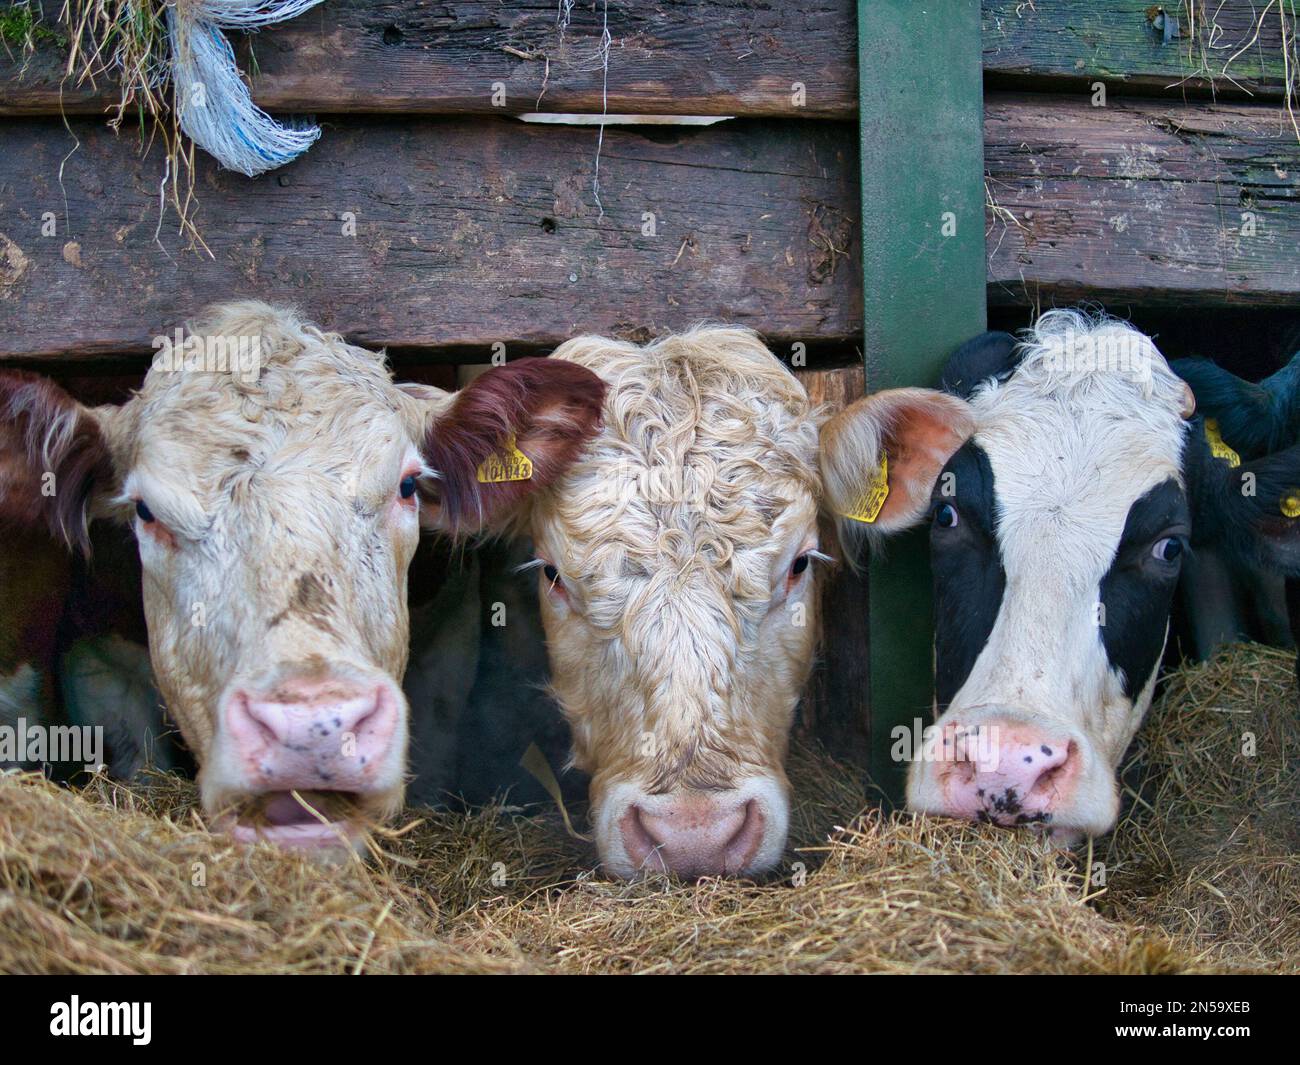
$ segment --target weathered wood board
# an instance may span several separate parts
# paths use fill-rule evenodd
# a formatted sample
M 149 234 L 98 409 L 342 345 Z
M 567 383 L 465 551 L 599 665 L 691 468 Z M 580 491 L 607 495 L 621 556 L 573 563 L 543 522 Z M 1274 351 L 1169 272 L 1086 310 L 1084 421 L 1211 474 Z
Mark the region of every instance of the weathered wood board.
M 307 155 L 279 172 L 252 181 L 200 162 L 198 227 L 216 258 L 186 252 L 169 213 L 157 244 L 159 156 L 139 157 L 134 137 L 118 138 L 92 120 L 71 123 L 81 146 L 65 161 L 75 142 L 56 120 L 12 120 L 0 159 L 0 357 L 88 357 L 110 352 L 148 352 L 152 339 L 207 302 L 242 296 L 290 302 L 361 343 L 419 349 L 453 349 L 453 362 L 487 361 L 495 341 L 545 347 L 585 330 L 636 337 L 710 318 L 753 325 L 774 341 L 840 342 L 860 332 L 861 299 L 856 260 L 856 158 L 852 138 L 834 124 L 789 122 L 735 123 L 706 130 L 606 131 L 600 161 L 601 214 L 592 186 L 597 146 L 596 130 L 529 126 L 512 119 L 340 120 Z M 41 236 L 52 220 L 58 233 Z
M 147 352 L 152 338 L 207 301 L 244 295 L 288 301 L 364 343 L 446 361 L 485 361 L 495 341 L 543 348 L 584 329 L 638 337 L 708 317 L 751 323 L 777 344 L 833 345 L 860 335 L 861 290 L 854 133 L 835 123 L 737 122 L 702 130 L 607 131 L 601 161 L 602 218 L 592 193 L 596 132 L 467 119 L 337 120 L 314 150 L 282 172 L 252 181 L 201 164 L 199 226 L 216 259 L 185 251 L 170 214 L 157 243 L 159 157 L 138 158 L 134 138 L 116 138 L 94 121 L 72 122 L 82 146 L 58 169 L 74 143 L 57 120 L 12 120 L 0 164 L 0 358 L 81 358 Z M 1095 109 L 1081 96 L 994 96 L 986 98 L 985 153 L 992 207 L 987 214 L 989 299 L 994 305 L 1062 305 L 1084 297 L 1111 306 L 1295 306 L 1300 298 L 1300 146 L 1272 106 L 1119 100 Z M 58 225 L 55 237 L 40 236 L 47 211 Z M 345 236 L 341 215 L 356 217 L 356 237 Z M 655 214 L 655 236 L 643 235 L 645 212 Z
M 1290 78 L 1294 82 L 1300 50 L 1296 42 L 1300 13 L 1290 2 L 1272 3 L 1249 0 L 1185 0 L 1157 5 L 1145 0 L 984 0 L 982 26 L 985 71 L 994 85 L 1040 83 L 1039 87 L 1060 91 L 1062 79 L 1083 82 L 1104 81 L 1110 89 L 1186 92 L 1214 91 L 1231 96 L 1249 94 L 1257 98 L 1281 98 L 1288 76 L 1286 50 L 1290 50 Z M 1167 14 L 1177 21 L 1177 29 L 1168 41 L 1156 17 Z
M 989 297 L 991 304 L 1064 304 L 1086 297 L 1121 309 L 1124 302 L 1149 306 L 1263 304 L 1295 307 L 1300 299 L 1300 144 L 1273 108 L 1236 104 L 1194 107 L 1134 98 L 1095 108 L 1076 97 L 990 95 L 986 98 L 985 157 L 992 207 L 988 217 Z
M 857 86 L 852 3 L 847 0 L 803 0 L 782 5 L 759 0 L 703 0 L 694 4 L 653 0 L 612 0 L 608 5 L 608 83 L 602 45 L 604 4 L 575 3 L 562 23 L 558 0 L 427 3 L 407 0 L 332 0 L 297 18 L 235 41 L 241 69 L 252 72 L 249 49 L 256 61 L 255 98 L 267 110 L 338 112 L 515 113 L 531 111 L 600 112 L 607 94 L 609 113 L 722 114 L 843 117 L 856 111 Z M 58 111 L 63 68 L 57 47 L 47 45 L 31 57 L 21 83 L 14 78 L 19 63 L 0 54 L 0 115 Z M 62 105 L 66 113 L 99 113 L 113 98 L 110 86 L 63 86 Z M 45 10 L 57 15 L 61 0 L 44 0 Z
M 800 724 L 838 756 L 864 761 L 870 732 L 870 682 L 868 666 L 868 583 L 865 571 L 853 569 L 842 557 L 820 585 L 819 615 L 822 627 L 820 649 L 814 671 L 800 708 Z M 835 413 L 865 394 L 865 375 L 860 366 L 828 371 L 795 371 L 814 402 Z M 841 557 L 832 523 L 824 522 L 820 532 L 823 550 Z
M 562 28 L 557 0 L 428 3 L 405 0 L 332 0 L 298 18 L 234 40 L 241 68 L 250 72 L 256 100 L 270 111 L 450 113 L 519 113 L 533 111 L 790 116 L 848 119 L 857 114 L 856 10 L 852 0 L 813 0 L 776 4 L 761 0 L 701 0 L 697 3 L 615 0 L 608 5 L 609 60 L 607 81 L 601 45 L 604 7 L 595 3 L 574 4 Z M 1211 76 L 1220 93 L 1280 99 L 1286 79 L 1278 5 L 1228 0 L 1209 5 L 1190 0 L 1164 5 L 1178 17 L 1180 36 L 1166 44 L 1152 24 L 1147 0 L 983 0 L 984 69 L 994 83 L 1040 81 L 1045 89 L 1103 78 L 1114 88 L 1203 92 Z M 43 42 L 31 56 L 0 54 L 0 115 L 101 113 L 115 101 L 111 83 L 102 79 L 97 88 L 64 81 L 64 52 L 56 42 Z M 47 23 L 55 26 L 61 0 L 43 0 Z

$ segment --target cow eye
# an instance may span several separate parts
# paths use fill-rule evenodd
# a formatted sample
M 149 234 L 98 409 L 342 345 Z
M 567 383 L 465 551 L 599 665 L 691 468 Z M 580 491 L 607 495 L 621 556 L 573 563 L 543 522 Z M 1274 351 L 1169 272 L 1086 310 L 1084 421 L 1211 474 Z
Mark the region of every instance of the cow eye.
M 137 500 L 135 509 L 140 520 L 146 524 L 152 523 L 156 520 L 154 514 L 143 500 Z
M 401 481 L 399 487 L 400 494 L 402 499 L 410 499 L 416 494 L 416 479 L 415 475 L 406 475 Z
M 795 558 L 791 566 L 790 572 L 792 578 L 796 578 L 807 570 L 810 561 L 809 555 L 805 553 L 800 555 Z
M 958 526 L 959 522 L 959 517 L 956 508 L 950 504 L 945 503 L 937 507 L 934 513 L 934 523 L 940 527 L 945 528 L 954 528 Z
M 545 580 L 551 585 L 557 585 L 561 579 L 557 568 L 551 564 L 547 563 L 543 565 L 542 570 Z
M 1161 562 L 1170 563 L 1176 562 L 1182 554 L 1183 546 L 1181 540 L 1176 537 L 1165 537 L 1155 543 L 1152 547 L 1151 553 L 1154 558 Z

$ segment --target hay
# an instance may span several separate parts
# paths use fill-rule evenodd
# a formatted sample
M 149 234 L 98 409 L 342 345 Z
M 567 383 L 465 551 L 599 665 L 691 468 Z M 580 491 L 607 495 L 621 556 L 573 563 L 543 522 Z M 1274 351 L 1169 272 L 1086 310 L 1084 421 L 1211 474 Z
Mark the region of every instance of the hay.
M 1106 886 L 1089 882 L 1085 859 L 1052 852 L 1034 835 L 874 811 L 860 773 L 807 745 L 795 745 L 789 770 L 796 789 L 791 850 L 778 873 L 763 885 L 732 881 L 613 883 L 595 872 L 592 847 L 566 835 L 558 818 L 499 805 L 468 813 L 412 811 L 410 822 L 378 838 L 371 860 L 326 867 L 266 847 L 239 848 L 202 828 L 193 785 L 167 776 L 130 789 L 101 779 L 75 793 L 29 776 L 0 776 L 0 970 L 11 972 L 928 972 L 1134 973 L 1296 969 L 1300 922 L 1295 838 L 1297 722 L 1286 654 L 1240 647 L 1211 664 L 1176 673 L 1139 746 L 1143 795 L 1161 815 L 1140 806 L 1095 853 L 1106 862 Z M 1233 754 L 1244 721 L 1256 730 L 1259 754 L 1249 762 Z
M 1116 918 L 1167 930 L 1227 966 L 1300 973 L 1300 717 L 1294 675 L 1294 653 L 1252 645 L 1227 648 L 1211 662 L 1175 672 L 1132 753 L 1128 774 L 1139 776 L 1138 799 L 1111 838 L 1105 857 L 1109 890 L 1101 908 Z M 1253 736 L 1254 754 L 1244 753 Z

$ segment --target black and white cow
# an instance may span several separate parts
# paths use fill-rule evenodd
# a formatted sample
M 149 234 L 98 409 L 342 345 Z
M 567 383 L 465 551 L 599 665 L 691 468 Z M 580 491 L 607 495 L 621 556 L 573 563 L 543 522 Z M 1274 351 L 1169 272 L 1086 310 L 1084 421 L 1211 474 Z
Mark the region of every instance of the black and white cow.
M 1254 565 L 1300 575 L 1300 522 L 1286 518 L 1281 507 L 1300 480 L 1300 448 L 1232 466 L 1211 455 L 1188 386 L 1172 372 L 1150 339 L 1119 321 L 1052 310 L 1021 338 L 993 332 L 966 343 L 948 362 L 941 391 L 913 388 L 884 391 L 859 401 L 829 422 L 822 433 L 822 468 L 830 504 L 843 515 L 845 531 L 876 540 L 928 520 L 935 595 L 935 723 L 922 756 L 910 766 L 907 794 L 912 809 L 1013 825 L 1035 823 L 1066 843 L 1113 828 L 1120 806 L 1115 770 L 1151 701 L 1181 565 L 1188 548 L 1208 542 Z M 888 495 L 871 494 L 884 455 Z

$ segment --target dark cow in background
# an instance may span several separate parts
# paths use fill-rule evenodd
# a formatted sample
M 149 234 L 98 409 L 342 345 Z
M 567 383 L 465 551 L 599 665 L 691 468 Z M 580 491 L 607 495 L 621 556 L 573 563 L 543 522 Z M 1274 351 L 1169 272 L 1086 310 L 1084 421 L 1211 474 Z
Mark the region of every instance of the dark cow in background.
M 1203 358 L 1176 359 L 1170 367 L 1193 388 L 1199 413 L 1203 416 L 1210 446 L 1228 463 L 1253 460 L 1300 444 L 1300 351 L 1279 370 L 1254 384 Z M 1241 614 L 1253 611 L 1265 627 L 1262 637 L 1271 643 L 1284 643 L 1287 634 L 1277 620 L 1283 613 L 1290 638 L 1300 649 L 1300 581 L 1210 557 L 1196 560 L 1198 582 L 1189 595 L 1189 606 L 1201 619 L 1196 630 L 1196 651 L 1203 657 L 1216 645 L 1241 636 Z M 1300 491 L 1287 509 L 1284 516 L 1300 519 Z M 1231 609 L 1213 609 L 1217 601 Z M 1296 665 L 1300 672 L 1300 653 Z
M 0 726 L 17 735 L 23 723 L 46 724 L 55 720 L 56 691 L 55 678 L 58 627 L 70 583 L 71 564 L 65 553 L 44 534 L 9 534 L 0 545 Z M 17 750 L 9 753 L 0 752 L 0 769 L 16 767 L 30 769 L 38 767 Z
M 0 723 L 18 732 L 34 726 L 61 731 L 81 726 L 99 730 L 93 754 L 116 778 L 132 778 L 147 766 L 167 770 L 188 761 L 175 739 L 175 728 L 165 721 L 149 662 L 140 589 L 140 565 L 130 533 L 100 524 L 91 531 L 92 557 L 73 556 L 43 530 L 33 533 L 10 527 L 0 543 Z M 75 376 L 68 381 L 83 400 L 98 404 L 126 399 L 134 378 Z M 22 480 L 25 457 L 11 425 L 1 429 L 0 486 Z M 90 763 L 62 761 L 48 746 L 42 759 L 18 761 L 23 768 L 41 769 L 56 779 L 68 779 Z
M 426 805 L 481 804 L 504 798 L 515 805 L 550 801 L 542 785 L 520 762 L 528 747 L 535 743 L 553 770 L 568 802 L 585 798 L 586 779 L 577 772 L 559 773 L 568 758 L 570 738 L 559 708 L 549 693 L 549 673 L 534 574 L 520 571 L 534 556 L 527 538 L 490 540 L 456 558 L 433 598 L 411 609 L 411 655 L 403 686 L 412 709 L 409 801 Z M 413 602 L 418 590 L 412 581 Z
M 1300 527 L 1282 509 L 1300 481 L 1300 447 L 1232 466 L 1212 455 L 1187 385 L 1173 374 L 1152 341 L 1125 323 L 1052 310 L 1022 335 L 985 334 L 956 351 L 944 372 L 943 390 L 897 389 L 866 397 L 836 417 L 823 430 L 822 463 L 828 498 L 842 515 L 845 536 L 864 535 L 874 541 L 923 522 L 929 522 L 935 598 L 935 728 L 909 773 L 908 798 L 912 809 L 1011 825 L 1036 824 L 1065 842 L 1111 829 L 1120 809 L 1115 770 L 1150 703 L 1168 630 L 1170 608 L 1187 547 L 1211 545 L 1244 565 L 1300 576 Z

